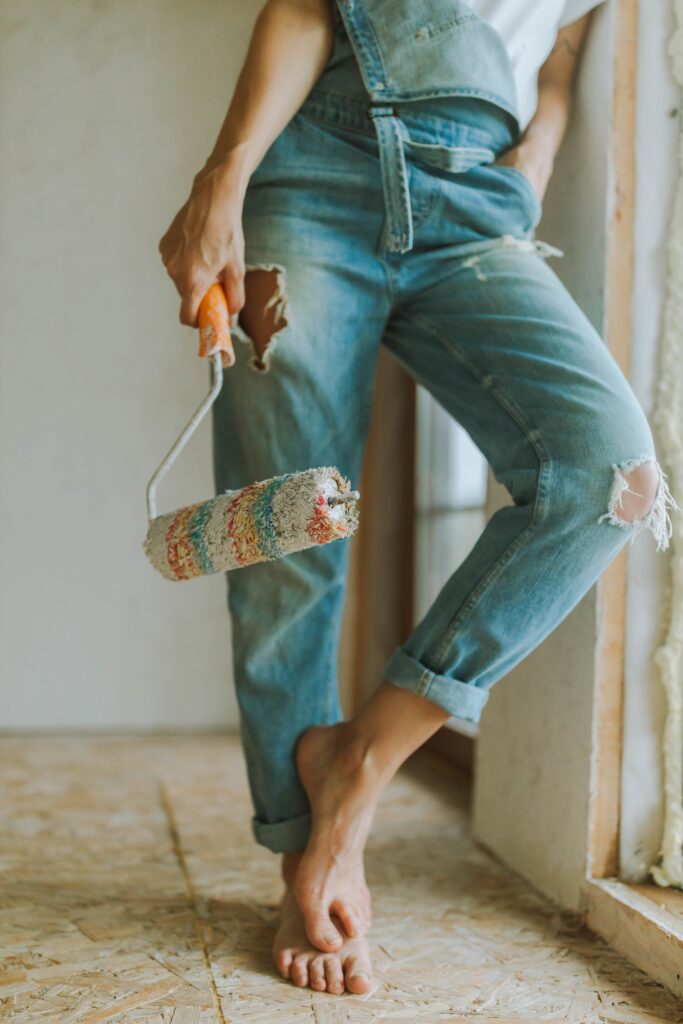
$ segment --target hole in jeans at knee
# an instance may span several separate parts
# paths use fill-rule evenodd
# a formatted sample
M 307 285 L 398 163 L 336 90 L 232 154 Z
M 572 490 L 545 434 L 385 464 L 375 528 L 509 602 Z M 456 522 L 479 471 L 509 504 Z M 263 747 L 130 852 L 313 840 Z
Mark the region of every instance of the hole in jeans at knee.
M 667 549 L 672 532 L 672 524 L 668 511 L 680 509 L 669 489 L 665 474 L 654 456 L 643 455 L 618 464 L 612 464 L 613 482 L 608 501 L 608 510 L 598 518 L 599 523 L 604 521 L 635 534 L 646 528 L 650 530 L 655 538 L 658 550 Z

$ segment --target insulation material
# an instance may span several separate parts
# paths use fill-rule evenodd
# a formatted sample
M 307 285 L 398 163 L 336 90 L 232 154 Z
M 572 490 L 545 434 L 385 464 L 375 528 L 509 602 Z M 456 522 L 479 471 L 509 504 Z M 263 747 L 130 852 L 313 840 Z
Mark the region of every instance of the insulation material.
M 674 517 L 670 562 L 670 585 L 668 599 L 668 629 L 665 641 L 656 651 L 654 658 L 666 693 L 667 714 L 664 732 L 664 827 L 660 851 L 660 863 L 651 870 L 658 885 L 683 887 L 683 524 L 680 517 Z M 681 366 L 683 359 L 683 132 L 679 137 L 679 175 L 668 243 L 668 285 L 660 350 L 657 391 L 653 423 L 658 435 L 661 457 L 669 469 L 672 491 L 683 494 L 683 384 L 681 380 Z M 683 0 L 674 0 L 676 28 L 669 47 L 673 75 L 679 87 L 683 87 Z
M 230 570 L 277 558 L 314 546 L 352 535 L 358 526 L 358 509 L 349 482 L 335 467 L 321 467 L 297 473 L 290 473 L 253 483 L 239 490 L 225 492 L 213 498 L 151 519 L 143 547 L 152 564 L 168 580 L 187 580 L 203 575 Z
M 298 988 L 277 975 L 270 954 L 281 888 L 278 858 L 252 841 L 251 811 L 242 752 L 237 736 L 182 737 L 5 738 L 0 798 L 4 813 L 0 909 L 0 1019 L 15 1024 L 324 1024 L 438 1024 L 560 1024 L 679 1024 L 683 1019 L 682 1004 L 475 844 L 469 834 L 467 779 L 442 767 L 438 773 L 423 754 L 401 770 L 386 790 L 368 846 L 366 865 L 375 906 L 370 943 L 378 979 L 367 996 L 338 996 Z

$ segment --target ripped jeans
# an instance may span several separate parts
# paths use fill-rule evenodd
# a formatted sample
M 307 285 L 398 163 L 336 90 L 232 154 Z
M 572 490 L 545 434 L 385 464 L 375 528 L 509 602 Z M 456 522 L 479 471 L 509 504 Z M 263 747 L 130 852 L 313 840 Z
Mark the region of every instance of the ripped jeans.
M 375 127 L 362 97 L 316 89 L 271 147 L 250 182 L 244 211 L 248 297 L 237 328 L 237 361 L 227 374 L 213 418 L 215 479 L 218 491 L 312 466 L 335 465 L 358 488 L 380 344 L 467 430 L 514 502 L 494 513 L 471 552 L 455 570 L 424 617 L 385 665 L 385 680 L 421 695 L 460 719 L 477 722 L 493 686 L 548 636 L 586 593 L 628 540 L 647 528 L 664 549 L 671 529 L 667 509 L 676 507 L 657 461 L 650 426 L 632 390 L 604 342 L 545 260 L 556 251 L 533 237 L 542 209 L 531 183 L 520 171 L 491 161 L 514 142 L 507 115 L 481 100 L 402 107 L 413 245 L 402 253 L 389 245 L 387 198 Z M 310 830 L 310 808 L 292 759 L 295 741 L 308 726 L 342 720 L 337 689 L 338 645 L 350 541 L 341 541 L 235 571 L 228 577 L 235 679 L 254 815 L 252 823 L 256 840 L 275 852 L 304 848 Z M 628 483 L 626 474 L 641 462 L 652 462 L 657 472 L 651 505 L 631 520 L 620 514 Z

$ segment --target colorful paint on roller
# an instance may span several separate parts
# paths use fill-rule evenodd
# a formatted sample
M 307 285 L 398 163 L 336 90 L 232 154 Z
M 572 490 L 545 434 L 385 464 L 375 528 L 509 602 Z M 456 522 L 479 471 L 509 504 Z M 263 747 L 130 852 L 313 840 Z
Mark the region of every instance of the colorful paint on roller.
M 168 580 L 186 580 L 213 573 L 226 571 L 278 558 L 311 547 L 351 536 L 358 526 L 358 509 L 348 480 L 334 467 L 320 467 L 300 472 L 286 474 L 251 484 L 239 490 L 226 492 L 213 498 L 151 519 L 143 547 L 152 565 Z

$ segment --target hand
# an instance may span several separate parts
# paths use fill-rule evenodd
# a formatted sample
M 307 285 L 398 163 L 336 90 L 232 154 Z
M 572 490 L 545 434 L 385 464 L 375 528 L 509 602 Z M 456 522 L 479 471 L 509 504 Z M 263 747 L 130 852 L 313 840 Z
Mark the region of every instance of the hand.
M 244 306 L 244 241 L 242 227 L 243 190 L 237 183 L 240 179 L 237 174 L 232 174 L 229 165 L 222 164 L 211 169 L 205 168 L 196 176 L 188 199 L 176 215 L 158 246 L 162 260 L 181 297 L 180 321 L 189 326 L 196 326 L 199 304 L 211 285 L 217 281 L 221 282 L 225 290 L 231 317 L 237 314 Z
M 522 142 L 501 154 L 494 163 L 500 165 L 514 167 L 528 178 L 541 203 L 542 202 L 552 173 L 553 161 L 547 157 L 547 152 L 537 146 L 523 140 Z

